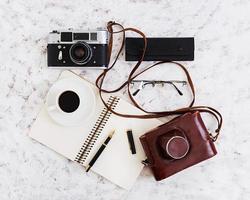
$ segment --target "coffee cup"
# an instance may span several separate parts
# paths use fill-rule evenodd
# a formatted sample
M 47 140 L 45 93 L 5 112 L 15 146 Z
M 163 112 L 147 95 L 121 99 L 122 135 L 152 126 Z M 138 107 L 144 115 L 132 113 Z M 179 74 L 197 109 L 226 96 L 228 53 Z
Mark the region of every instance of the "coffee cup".
M 81 102 L 79 95 L 78 96 L 77 92 L 71 90 L 68 90 L 64 91 L 57 96 L 55 105 L 52 105 L 48 106 L 48 110 L 51 111 L 56 111 L 68 113 L 72 113 L 76 111 L 80 106 Z
M 92 88 L 83 81 L 78 80 L 70 78 L 66 78 L 56 82 L 51 88 L 48 93 L 46 103 L 48 113 L 53 120 L 61 125 L 66 126 L 75 126 L 81 124 L 85 120 L 89 118 L 93 112 L 95 108 L 95 95 Z

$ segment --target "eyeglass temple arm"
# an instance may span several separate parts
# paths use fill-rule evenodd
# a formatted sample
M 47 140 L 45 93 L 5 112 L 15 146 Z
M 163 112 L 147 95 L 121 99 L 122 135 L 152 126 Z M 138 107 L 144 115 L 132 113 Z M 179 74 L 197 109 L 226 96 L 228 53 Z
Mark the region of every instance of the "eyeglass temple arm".
M 171 84 L 176 90 L 179 94 L 180 95 L 182 96 L 183 94 L 173 82 L 169 82 L 169 84 Z
M 170 80 L 166 81 L 160 80 L 133 80 L 131 81 L 132 85 L 134 83 L 140 82 L 149 83 L 155 82 L 153 83 L 171 83 L 169 82 L 176 83 L 181 83 L 185 85 L 187 84 L 187 81 L 175 80 Z
M 140 90 L 144 87 L 144 81 L 141 81 L 139 88 L 131 95 L 136 96 Z M 132 83 L 134 83 L 133 81 Z
M 141 83 L 139 89 L 138 89 L 131 95 L 136 96 L 140 90 L 146 86 L 146 85 L 151 84 L 154 86 L 155 85 L 155 81 L 143 81 L 145 80 L 141 81 Z

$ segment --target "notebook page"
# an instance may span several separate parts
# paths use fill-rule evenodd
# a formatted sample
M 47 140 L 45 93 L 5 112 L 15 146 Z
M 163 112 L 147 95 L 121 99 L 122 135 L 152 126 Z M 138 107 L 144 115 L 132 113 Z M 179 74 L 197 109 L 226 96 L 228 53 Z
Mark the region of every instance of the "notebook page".
M 139 119 L 123 118 L 112 114 L 108 122 L 102 132 L 93 150 L 97 151 L 103 142 L 107 137 L 109 135 L 110 131 L 115 130 L 115 132 L 112 138 L 107 146 L 92 168 L 93 171 L 99 174 L 118 185 L 126 189 L 130 189 L 136 180 L 144 166 L 141 161 L 145 159 L 145 155 L 141 143 L 140 145 L 139 137 L 151 129 L 163 123 L 156 119 Z M 121 99 L 120 100 L 115 110 L 119 112 L 130 114 L 144 114 L 144 113 L 132 105 Z M 133 134 L 135 142 L 136 150 L 136 154 L 132 154 L 129 145 L 126 130 L 132 129 Z
M 141 162 L 145 157 L 142 147 L 139 140 L 139 136 L 162 123 L 156 119 L 149 119 L 145 120 L 139 119 L 132 119 L 122 118 L 112 114 L 90 153 L 86 161 L 83 165 L 86 166 L 90 160 L 109 134 L 111 130 L 115 129 L 116 132 L 108 145 L 92 168 L 92 170 L 114 183 L 126 189 L 130 189 L 143 168 Z M 32 127 L 29 136 L 71 160 L 74 161 L 82 146 L 86 138 L 89 134 L 104 107 L 99 97 L 97 88 L 92 84 L 69 71 L 63 71 L 59 79 L 66 77 L 74 77 L 91 86 L 95 94 L 97 103 L 95 111 L 92 117 L 85 121 L 84 121 L 82 125 L 77 127 L 67 127 L 56 124 L 49 116 L 45 106 L 43 106 Z M 143 112 L 121 99 L 117 106 L 116 110 L 120 112 L 134 114 L 143 114 Z M 127 129 L 132 129 L 136 146 L 137 154 L 132 155 L 129 148 L 126 132 Z M 105 99 L 109 98 L 109 94 L 103 94 Z

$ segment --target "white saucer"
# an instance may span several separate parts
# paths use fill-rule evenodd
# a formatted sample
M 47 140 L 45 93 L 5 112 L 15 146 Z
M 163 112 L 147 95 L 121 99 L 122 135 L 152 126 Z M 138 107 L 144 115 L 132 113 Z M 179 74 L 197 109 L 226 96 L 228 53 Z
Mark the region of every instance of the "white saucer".
M 85 84 L 81 81 L 74 78 L 65 78 L 56 82 L 50 89 L 47 95 L 46 101 L 46 105 L 49 116 L 57 123 L 64 126 L 77 126 L 81 124 L 90 117 L 94 110 L 96 105 L 96 102 L 95 95 L 91 87 Z M 75 112 L 69 113 L 64 112 L 58 108 L 59 109 L 54 109 L 52 110 L 48 108 L 55 107 L 56 103 L 57 105 L 58 96 L 65 91 L 69 91 L 67 90 L 73 91 L 78 94 L 79 98 L 80 98 L 80 102 L 79 106 Z

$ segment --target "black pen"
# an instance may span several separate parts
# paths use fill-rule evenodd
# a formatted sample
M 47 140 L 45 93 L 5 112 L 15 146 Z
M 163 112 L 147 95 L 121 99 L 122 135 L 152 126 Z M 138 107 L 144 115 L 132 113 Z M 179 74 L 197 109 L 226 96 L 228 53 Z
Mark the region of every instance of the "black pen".
M 108 144 L 112 137 L 115 131 L 112 131 L 104 142 L 98 150 L 96 154 L 94 156 L 89 163 L 87 167 L 86 171 L 87 173 L 94 164 L 103 151 L 106 147 L 107 143 Z

